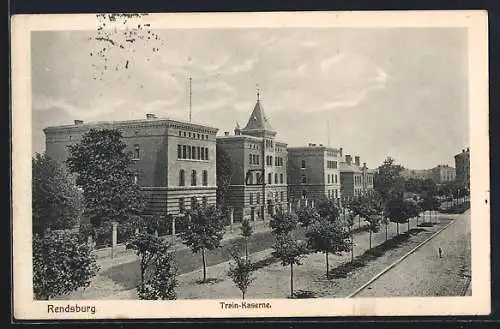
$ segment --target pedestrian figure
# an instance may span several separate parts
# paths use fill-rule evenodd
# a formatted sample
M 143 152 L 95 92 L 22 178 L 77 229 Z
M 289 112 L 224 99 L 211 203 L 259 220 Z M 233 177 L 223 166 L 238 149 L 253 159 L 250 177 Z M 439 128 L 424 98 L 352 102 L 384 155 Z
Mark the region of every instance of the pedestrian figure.
M 439 246 L 438 250 L 439 254 L 439 258 L 442 258 L 442 250 Z

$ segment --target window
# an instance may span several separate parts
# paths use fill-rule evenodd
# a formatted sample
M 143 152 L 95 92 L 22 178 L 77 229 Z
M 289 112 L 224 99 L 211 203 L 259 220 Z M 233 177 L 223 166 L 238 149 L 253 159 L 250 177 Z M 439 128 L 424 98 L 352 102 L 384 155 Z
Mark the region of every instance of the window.
M 197 139 L 200 139 L 200 134 L 198 132 L 197 137 Z
M 198 200 L 197 202 L 197 197 L 193 196 L 192 198 L 191 196 L 191 209 L 193 209 L 197 206 Z
M 272 166 L 273 164 L 273 158 L 274 157 L 270 156 L 269 165 Z
M 182 146 L 180 145 L 178 145 L 178 151 L 177 149 L 178 153 L 178 159 L 182 158 Z
M 307 161 L 303 160 L 301 162 L 301 168 L 306 168 L 306 162 Z
M 181 212 L 185 210 L 185 205 L 184 198 L 182 197 L 180 198 L 179 199 L 179 208 Z
M 191 132 L 190 133 L 189 131 L 188 136 L 191 137 Z
M 302 193 L 302 198 L 306 198 L 307 195 L 306 190 L 303 190 Z
M 258 165 L 260 161 L 260 156 L 258 155 L 255 156 L 256 160 L 256 164 Z
M 256 196 L 256 203 L 259 204 L 260 204 L 260 193 L 257 193 Z
M 134 144 L 134 159 L 139 159 L 140 157 L 140 147 L 137 143 L 135 146 Z
M 192 170 L 191 177 L 191 186 L 196 186 L 197 184 L 197 174 L 196 170 Z
M 280 200 L 283 201 L 284 201 L 284 192 L 282 192 L 284 191 L 280 192 Z
M 182 168 L 179 172 L 179 186 L 185 186 L 185 172 Z
M 203 186 L 207 186 L 208 184 L 208 174 L 207 170 L 203 170 L 202 174 Z
M 250 193 L 249 198 L 249 202 L 251 206 L 253 203 L 253 193 Z
M 338 190 L 334 190 L 335 196 L 335 198 L 338 198 Z
M 182 136 L 182 132 L 180 130 L 179 132 L 179 136 Z
M 252 165 L 253 163 L 253 161 L 254 159 L 252 154 L 250 154 L 249 157 L 249 164 Z
M 272 175 L 270 172 L 268 175 L 268 184 L 272 184 Z
M 260 173 L 257 172 L 256 175 L 256 183 L 259 184 L 261 183 L 261 178 Z
M 187 146 L 187 159 L 191 159 L 191 146 Z
M 209 159 L 208 152 L 208 148 L 205 148 L 205 160 L 208 160 Z
M 183 132 L 183 137 L 186 137 L 186 132 Z
M 278 178 L 278 173 L 274 173 L 276 174 L 274 175 L 275 177 L 275 181 L 274 179 L 276 185 L 277 184 L 279 183 Z
M 284 177 L 283 173 L 280 173 L 280 184 L 283 184 L 284 182 Z
M 338 177 L 336 173 L 334 177 L 335 179 L 335 184 L 339 183 L 338 182 Z
M 207 198 L 208 197 L 204 196 L 202 198 L 203 205 L 206 206 L 207 206 Z
M 203 151 L 203 147 L 200 151 L 201 151 L 200 159 L 203 160 L 205 160 L 205 152 Z
M 247 184 L 252 185 L 253 183 L 253 174 L 250 170 L 247 175 Z
M 182 158 L 185 159 L 187 158 L 187 149 L 186 145 L 183 145 L 182 148 Z
M 332 197 L 331 196 L 331 192 L 332 191 L 328 190 L 328 198 Z

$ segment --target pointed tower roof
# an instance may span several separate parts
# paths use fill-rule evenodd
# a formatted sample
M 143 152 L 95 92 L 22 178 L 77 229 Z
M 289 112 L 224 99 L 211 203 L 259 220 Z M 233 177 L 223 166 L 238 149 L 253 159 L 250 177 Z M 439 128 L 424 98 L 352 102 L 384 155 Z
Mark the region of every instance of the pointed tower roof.
M 260 102 L 260 100 L 257 100 L 251 115 L 244 129 L 243 128 L 244 131 L 251 130 L 259 130 L 274 131 L 274 130 L 270 124 L 268 119 L 265 114 L 262 106 Z

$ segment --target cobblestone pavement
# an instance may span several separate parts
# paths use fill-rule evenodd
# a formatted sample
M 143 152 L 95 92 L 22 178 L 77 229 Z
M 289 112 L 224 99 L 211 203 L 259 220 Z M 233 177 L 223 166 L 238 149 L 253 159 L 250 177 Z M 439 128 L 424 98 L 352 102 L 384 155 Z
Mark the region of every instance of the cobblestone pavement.
M 470 210 L 461 215 L 454 215 L 457 219 L 447 228 L 434 238 L 420 248 L 359 293 L 356 297 L 366 297 L 370 296 L 379 297 L 404 296 L 458 296 L 472 293 L 468 288 L 471 272 L 471 233 Z M 442 248 L 442 258 L 439 257 L 438 248 Z

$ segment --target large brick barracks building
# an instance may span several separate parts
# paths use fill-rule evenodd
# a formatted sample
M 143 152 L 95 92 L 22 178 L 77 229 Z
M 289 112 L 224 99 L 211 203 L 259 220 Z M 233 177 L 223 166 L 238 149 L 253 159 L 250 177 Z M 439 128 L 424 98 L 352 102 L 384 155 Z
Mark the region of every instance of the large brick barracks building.
M 69 125 L 44 128 L 46 139 L 46 154 L 53 159 L 62 162 L 68 158 L 68 146 L 79 142 L 84 134 L 91 129 L 117 129 L 121 132 L 128 149 L 133 155 L 133 169 L 135 173 L 135 180 L 140 186 L 147 201 L 146 212 L 167 215 L 177 215 L 184 209 L 189 209 L 195 200 L 209 204 L 215 204 L 216 198 L 216 134 L 218 129 L 204 125 L 168 119 L 157 118 L 154 114 L 148 114 L 144 120 L 137 120 L 87 123 L 76 119 L 73 125 Z
M 276 134 L 264 112 L 260 99 L 257 96 L 257 101 L 246 125 L 243 129 L 236 127 L 232 136 L 227 131 L 223 136 L 217 137 L 217 146 L 226 153 L 232 162 L 232 176 L 226 200 L 229 207 L 233 208 L 234 220 L 251 219 L 249 220 L 264 219 L 273 214 L 279 209 L 286 210 L 288 199 L 287 176 L 287 144 L 276 140 Z
M 324 198 L 334 199 L 339 202 L 345 198 L 357 197 L 373 188 L 373 170 L 368 169 L 364 163 L 362 167 L 357 156 L 353 164 L 349 155 L 343 157 L 342 148 L 334 148 L 313 144 L 303 147 L 288 148 L 286 143 L 276 139 L 277 134 L 265 114 L 258 93 L 257 100 L 245 127 L 241 129 L 237 124 L 233 135 L 228 132 L 216 137 L 218 129 L 204 125 L 165 118 L 159 118 L 152 114 L 147 114 L 145 119 L 121 121 L 85 123 L 76 119 L 74 124 L 44 128 L 46 143 L 46 154 L 53 159 L 63 163 L 68 157 L 68 146 L 80 142 L 82 135 L 92 129 L 117 129 L 121 132 L 128 149 L 133 155 L 132 169 L 135 173 L 135 181 L 140 187 L 146 199 L 146 213 L 177 216 L 197 202 L 208 204 L 216 204 L 216 147 L 226 153 L 231 161 L 232 175 L 225 202 L 231 209 L 233 221 L 267 219 L 280 209 L 288 210 L 310 200 L 318 201 Z

